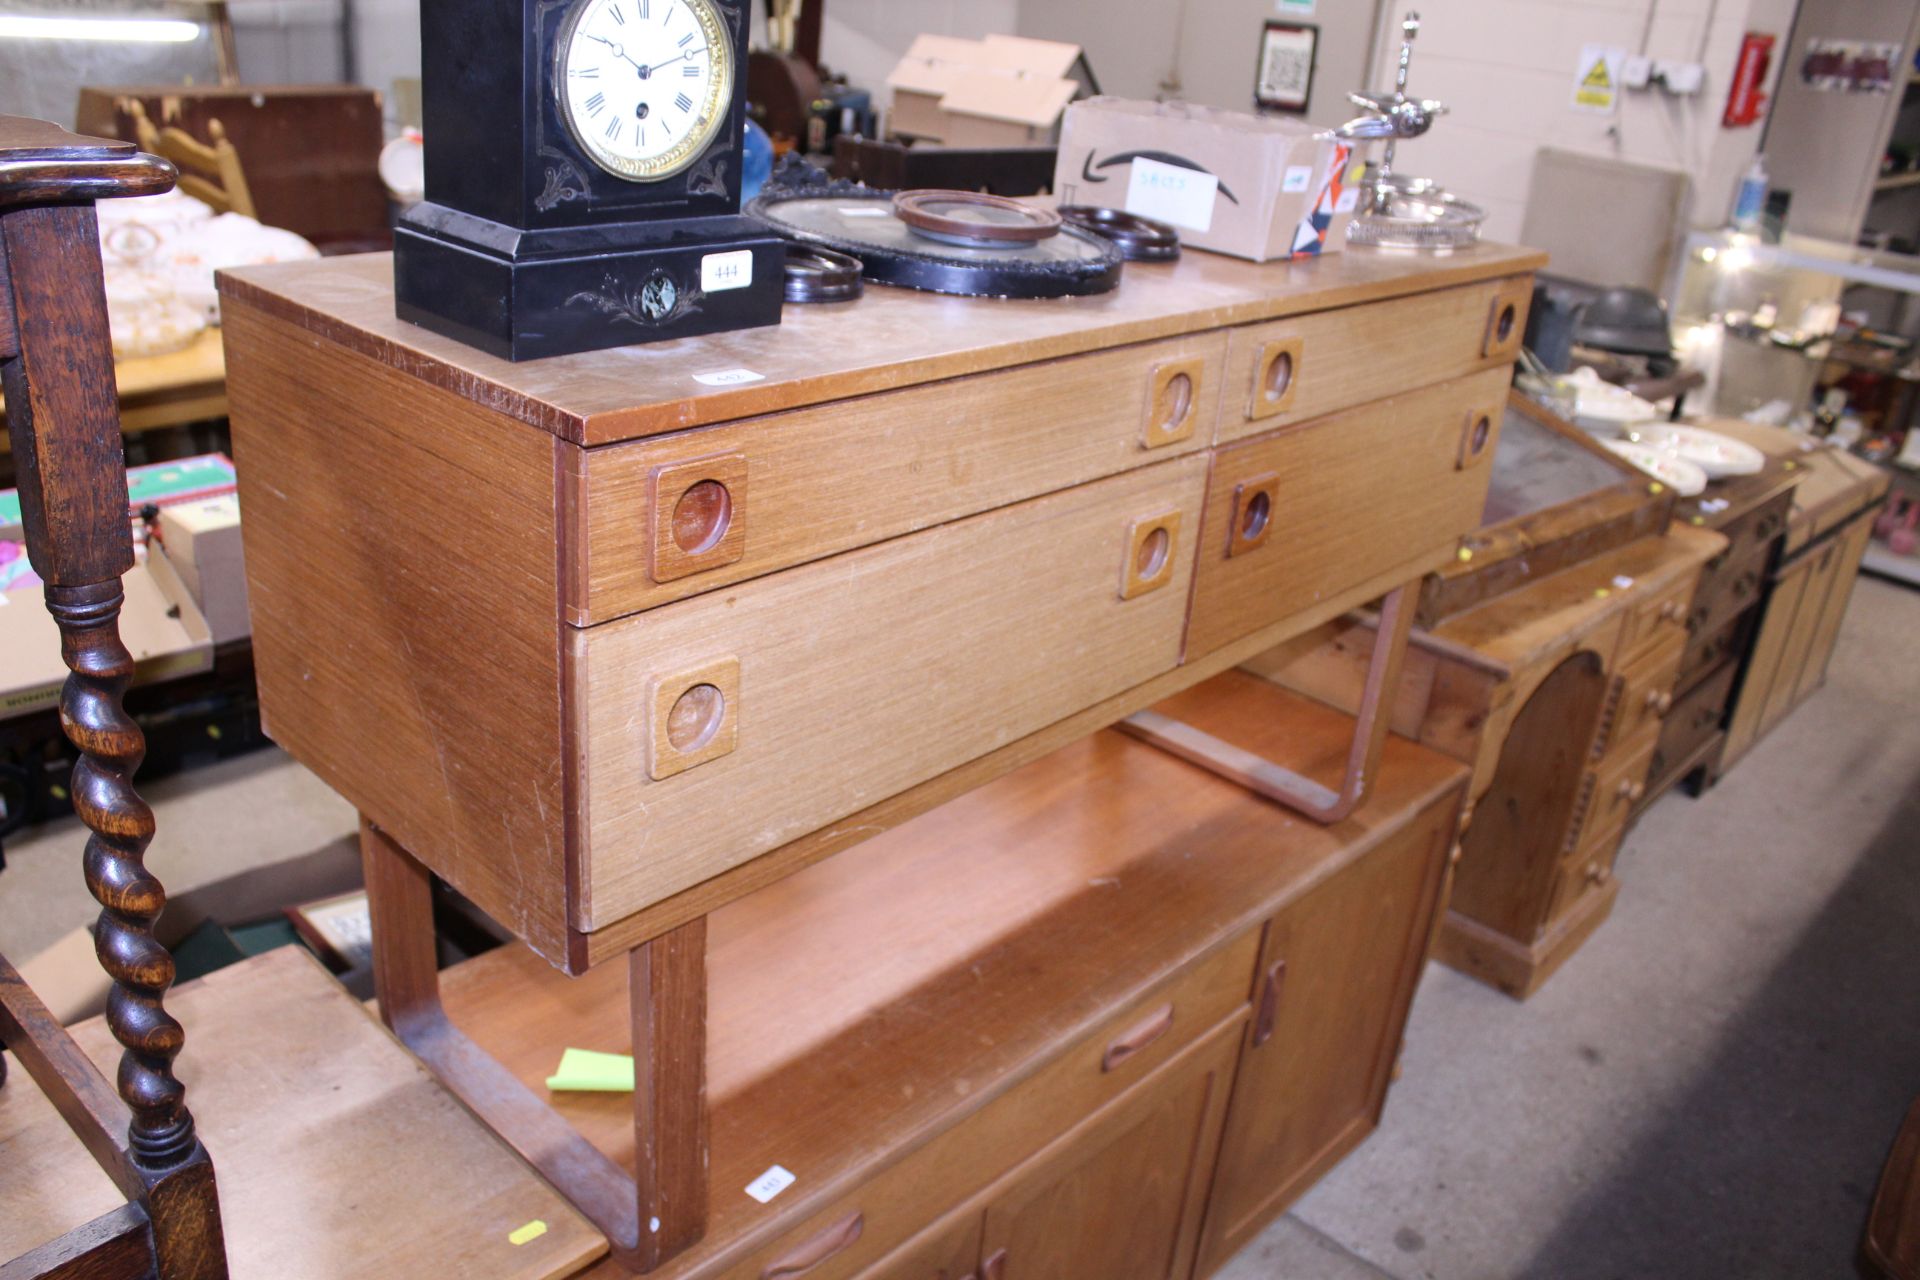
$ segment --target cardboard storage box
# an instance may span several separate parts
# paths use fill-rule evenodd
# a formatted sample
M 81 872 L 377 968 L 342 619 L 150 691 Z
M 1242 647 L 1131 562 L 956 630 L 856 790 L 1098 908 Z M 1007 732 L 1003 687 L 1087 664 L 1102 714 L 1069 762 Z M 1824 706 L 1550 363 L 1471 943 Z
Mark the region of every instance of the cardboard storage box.
M 149 503 L 161 508 L 234 493 L 238 489 L 234 463 L 223 454 L 213 453 L 171 461 L 127 468 L 130 519 Z M 14 489 L 0 490 L 0 538 L 22 541 L 22 516 L 18 491 Z
M 241 517 L 237 493 L 222 497 L 165 508 L 159 517 L 159 536 L 171 564 L 203 612 L 215 646 L 251 636 L 248 599 L 241 540 Z
M 163 553 L 154 550 L 123 577 L 125 600 L 120 618 L 120 634 L 135 662 L 135 682 L 145 684 L 211 670 L 212 640 L 204 617 Z M 43 587 L 34 579 L 0 595 L 0 718 L 8 718 L 56 706 L 66 677 L 57 625 L 44 607 Z
M 999 35 L 977 40 L 922 34 L 887 78 L 894 97 L 887 128 L 895 134 L 957 147 L 1007 147 L 1043 144 L 1050 141 L 1061 114 L 1080 87 L 1069 75 L 1082 53 L 1077 45 Z
M 1163 103 L 1099 97 L 1072 104 L 1065 113 L 1054 186 L 1059 202 L 1121 209 L 1178 226 L 1185 245 L 1258 261 L 1341 251 L 1358 196 L 1363 161 L 1352 145 L 1318 137 L 1316 128 L 1292 119 L 1258 116 L 1181 103 Z

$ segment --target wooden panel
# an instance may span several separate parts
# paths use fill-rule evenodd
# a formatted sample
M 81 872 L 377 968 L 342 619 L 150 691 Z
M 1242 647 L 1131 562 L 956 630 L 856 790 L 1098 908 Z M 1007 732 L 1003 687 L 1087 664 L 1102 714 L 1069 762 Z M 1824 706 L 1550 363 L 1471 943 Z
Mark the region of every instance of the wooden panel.
M 1148 468 L 694 599 L 574 636 L 587 850 L 578 925 L 588 932 L 1174 667 L 1191 576 L 1192 547 L 1174 543 L 1164 586 L 1129 600 L 1120 595 L 1134 521 L 1178 512 L 1189 530 L 1198 524 L 1206 459 L 1197 456 Z M 738 746 L 729 754 L 659 782 L 647 776 L 649 681 L 730 658 L 739 662 Z
M 1108 1280 L 1184 1280 L 1192 1274 L 1197 1237 L 1243 1029 L 1236 1025 L 1222 1029 L 1188 1059 L 1156 1075 L 1036 1156 L 993 1192 L 987 1208 L 982 1251 L 986 1272 L 996 1280 L 1053 1280 L 1074 1275 Z
M 1409 827 L 1346 872 L 1288 907 L 1270 922 L 1260 960 L 1255 1024 L 1240 1064 L 1203 1234 L 1198 1271 L 1204 1275 L 1244 1244 L 1376 1124 L 1432 926 L 1453 829 L 1453 814 L 1435 813 Z
M 1452 885 L 1451 910 L 1524 945 L 1531 944 L 1542 926 L 1560 858 L 1568 846 L 1568 833 L 1579 823 L 1577 808 L 1593 787 L 1585 765 L 1608 685 L 1598 655 L 1582 651 L 1555 668 L 1527 698 L 1498 742 L 1498 763 L 1485 793 L 1476 799 Z
M 977 1209 L 968 1209 L 934 1226 L 860 1274 L 858 1280 L 974 1280 L 981 1258 L 983 1212 Z
M 1490 469 L 1486 462 L 1457 470 L 1461 441 L 1475 414 L 1489 414 L 1496 434 L 1508 378 L 1503 368 L 1374 404 L 1218 451 L 1198 544 L 1199 568 L 1186 652 L 1203 655 L 1419 553 L 1443 549 L 1476 526 L 1483 507 Z M 1278 498 L 1261 522 L 1235 509 L 1233 494 L 1244 482 L 1270 473 L 1278 477 Z M 1265 536 L 1265 544 L 1245 554 L 1230 555 L 1232 541 L 1250 532 Z
M 1838 542 L 1830 541 L 1811 550 L 1807 555 L 1811 565 L 1805 591 L 1782 650 L 1777 674 L 1769 694 L 1763 720 L 1763 732 L 1769 732 L 1798 705 L 1800 688 L 1808 668 L 1815 638 L 1827 614 L 1829 598 L 1842 569 L 1841 547 Z
M 1811 576 L 1812 562 L 1803 560 L 1783 571 L 1769 597 L 1729 728 L 1724 765 L 1729 766 L 1745 755 L 1762 735 L 1768 706 L 1781 673 L 1781 661 Z
M 576 532 L 568 604 L 573 622 L 593 623 L 1203 448 L 1216 420 L 1226 337 L 1216 332 L 890 393 L 578 454 L 584 527 Z M 734 454 L 743 460 L 750 506 L 734 514 L 745 530 L 745 556 L 722 566 L 660 583 L 651 571 L 654 520 L 650 481 L 656 469 Z M 1181 408 L 1152 395 L 1162 372 L 1190 379 L 1179 416 L 1185 438 L 1150 449 L 1147 428 Z
M 568 872 L 562 821 L 560 672 L 556 582 L 555 443 L 501 416 L 236 303 L 225 310 L 236 457 L 244 506 L 255 659 L 267 732 L 441 876 L 551 961 L 564 958 Z
M 570 1275 L 606 1251 L 599 1235 L 450 1095 L 327 973 L 300 948 L 284 948 L 175 988 L 168 1005 L 192 1031 L 178 1064 L 203 1141 L 216 1153 L 226 1247 L 234 1276 L 322 1280 L 358 1275 L 493 1277 L 542 1280 Z M 68 1136 L 29 1078 L 16 1070 L 0 1093 L 0 1145 L 11 1161 L 0 1181 L 0 1256 L 11 1257 L 26 1243 L 38 1243 L 114 1193 L 96 1165 Z M 75 1037 L 94 1062 L 111 1073 L 122 1049 L 98 1017 L 74 1027 Z M 509 1236 L 536 1221 L 546 1228 L 518 1245 Z
M 874 288 L 853 308 L 788 308 L 781 326 L 513 364 L 395 318 L 391 257 L 373 254 L 223 273 L 225 293 L 267 307 L 309 329 L 577 443 L 595 446 L 1124 345 L 1529 273 L 1546 262 L 1534 251 L 1484 244 L 1437 259 L 1418 255 L 1342 252 L 1305 264 L 1282 261 L 1259 266 L 1209 253 L 1192 253 L 1169 265 L 1129 264 L 1122 288 L 1101 297 L 1029 302 L 940 296 L 902 289 Z M 694 380 L 701 374 L 735 370 L 760 374 L 760 380 L 715 387 Z
M 1511 282 L 1495 281 L 1435 291 L 1413 299 L 1326 311 L 1234 330 L 1228 356 L 1228 373 L 1219 438 L 1224 443 L 1445 381 L 1511 363 L 1518 333 L 1489 356 L 1482 347 L 1497 308 L 1517 305 L 1505 286 L 1527 282 L 1522 276 Z M 1524 332 L 1527 303 L 1524 289 L 1518 301 L 1519 331 Z
M 1838 564 L 1833 585 L 1827 596 L 1822 615 L 1812 638 L 1796 692 L 1796 699 L 1803 700 L 1825 682 L 1828 668 L 1860 571 L 1861 560 L 1872 537 L 1873 518 L 1863 517 L 1838 537 Z

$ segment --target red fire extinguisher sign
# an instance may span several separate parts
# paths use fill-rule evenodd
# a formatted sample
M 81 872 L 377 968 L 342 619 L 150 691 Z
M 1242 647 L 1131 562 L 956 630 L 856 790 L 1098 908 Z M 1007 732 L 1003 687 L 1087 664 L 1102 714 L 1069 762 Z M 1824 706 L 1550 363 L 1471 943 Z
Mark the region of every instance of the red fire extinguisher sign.
M 1774 35 L 1749 32 L 1744 36 L 1735 65 L 1723 120 L 1723 127 L 1731 128 L 1753 125 L 1764 113 L 1767 96 L 1762 89 L 1767 77 L 1776 40 Z

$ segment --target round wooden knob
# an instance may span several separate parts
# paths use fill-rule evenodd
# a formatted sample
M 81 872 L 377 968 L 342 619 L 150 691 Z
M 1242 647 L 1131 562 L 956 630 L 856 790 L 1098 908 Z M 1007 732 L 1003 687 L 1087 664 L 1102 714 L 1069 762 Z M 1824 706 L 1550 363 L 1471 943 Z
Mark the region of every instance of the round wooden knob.
M 1597 885 L 1603 884 L 1609 877 L 1609 871 L 1597 862 L 1591 862 L 1586 869 L 1586 877 L 1592 884 Z
M 1681 603 L 1674 601 L 1669 601 L 1660 608 L 1659 617 L 1663 620 L 1669 622 L 1679 622 L 1685 614 L 1685 608 Z
M 1452 847 L 1449 854 L 1449 864 L 1457 866 L 1463 857 L 1464 851 L 1463 843 L 1457 842 Z
M 1618 790 L 1618 795 L 1629 803 L 1636 802 L 1645 795 L 1646 789 L 1644 782 L 1632 781 L 1623 781 Z
M 1671 692 L 1656 691 L 1650 693 L 1647 697 L 1646 704 L 1649 710 L 1656 716 L 1664 716 L 1672 709 L 1673 699 Z

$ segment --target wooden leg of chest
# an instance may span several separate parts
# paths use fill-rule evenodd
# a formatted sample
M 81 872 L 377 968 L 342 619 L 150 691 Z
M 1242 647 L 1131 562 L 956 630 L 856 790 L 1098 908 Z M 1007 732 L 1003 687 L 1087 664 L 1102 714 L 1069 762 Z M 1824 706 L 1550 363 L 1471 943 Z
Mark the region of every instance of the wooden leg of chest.
M 634 949 L 629 958 L 635 1079 L 636 1171 L 630 1176 L 447 1019 L 439 993 L 430 873 L 384 832 L 362 817 L 361 843 L 371 918 L 375 987 L 383 1020 L 437 1077 L 542 1174 L 607 1236 L 619 1263 L 641 1272 L 652 1271 L 701 1239 L 707 1226 L 707 1115 L 705 1085 L 705 917 Z
M 1380 762 L 1421 586 L 1417 579 L 1390 592 L 1383 600 L 1378 639 L 1374 645 L 1342 786 L 1336 791 L 1175 719 L 1150 711 L 1136 713 L 1115 727 L 1324 824 L 1345 820 L 1369 796 Z

